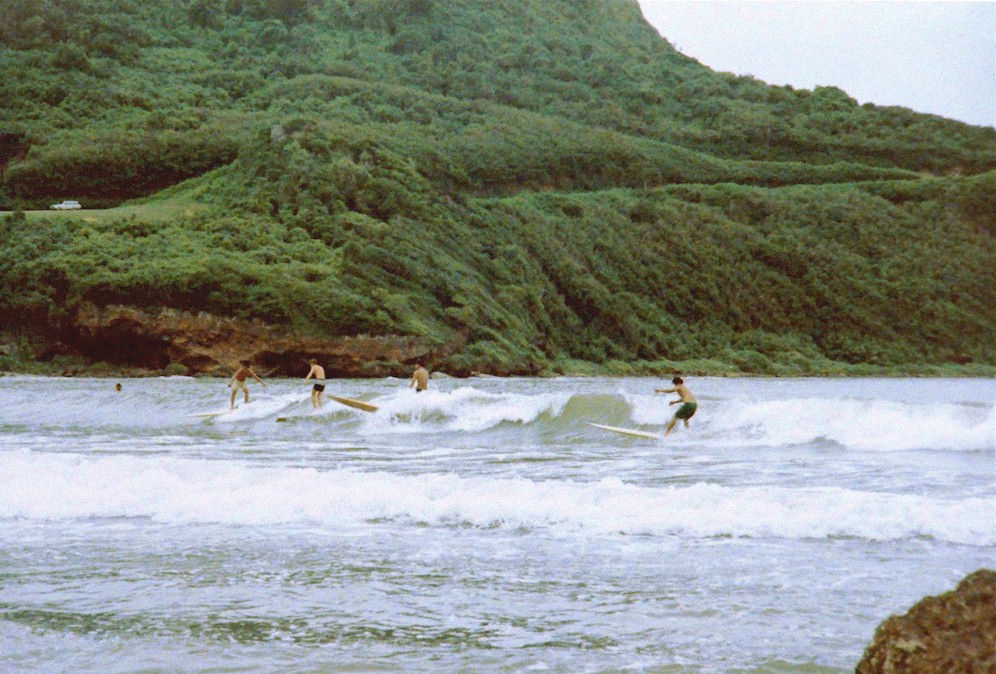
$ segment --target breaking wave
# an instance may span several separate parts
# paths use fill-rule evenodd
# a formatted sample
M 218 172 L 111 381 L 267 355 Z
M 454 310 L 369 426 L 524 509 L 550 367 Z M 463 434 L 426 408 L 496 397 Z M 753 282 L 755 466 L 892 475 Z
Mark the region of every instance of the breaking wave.
M 645 487 L 610 478 L 592 482 L 466 477 L 441 473 L 414 475 L 288 467 L 252 467 L 228 462 L 128 456 L 86 457 L 19 450 L 0 454 L 0 517 L 48 520 L 135 517 L 170 523 L 215 523 L 239 525 L 317 524 L 333 528 L 358 526 L 385 518 L 434 526 L 527 527 L 578 533 L 668 535 L 697 538 L 722 536 L 797 539 L 839 537 L 855 537 L 880 541 L 922 536 L 959 544 L 990 547 L 996 540 L 992 524 L 996 519 L 996 504 L 989 498 L 968 498 L 957 500 L 836 488 L 735 487 L 703 484 Z
M 153 429 L 157 432 L 176 432 L 192 428 L 215 428 L 221 431 L 256 424 L 271 425 L 278 417 L 332 424 L 358 436 L 391 433 L 484 433 L 503 428 L 510 434 L 523 427 L 556 434 L 583 428 L 586 421 L 658 431 L 674 413 L 664 396 L 623 391 L 581 392 L 566 384 L 560 389 L 526 393 L 462 384 L 449 390 L 435 389 L 417 395 L 406 389 L 393 387 L 389 393 L 362 396 L 364 400 L 380 407 L 374 414 L 359 412 L 329 400 L 321 410 L 313 410 L 301 383 L 275 382 L 269 388 L 252 387 L 252 402 L 228 413 L 208 418 L 193 417 L 197 413 L 226 411 L 229 392 L 221 380 L 210 382 L 172 379 L 130 381 L 124 393 L 115 393 L 110 381 L 95 390 L 93 381 L 48 380 L 3 398 L 0 425 L 101 429 Z M 796 446 L 820 442 L 860 451 L 900 451 L 920 449 L 967 451 L 996 450 L 996 404 L 953 402 L 927 405 L 884 399 L 794 397 L 763 400 L 723 398 L 703 399 L 692 423 L 696 430 L 695 442 L 703 446 Z M 204 405 L 205 396 L 215 400 L 215 405 Z

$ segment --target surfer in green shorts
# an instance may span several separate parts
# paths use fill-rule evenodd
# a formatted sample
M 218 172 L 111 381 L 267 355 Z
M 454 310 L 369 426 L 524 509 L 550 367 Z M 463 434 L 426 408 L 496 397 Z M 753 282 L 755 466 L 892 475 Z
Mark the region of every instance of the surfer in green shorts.
M 677 400 L 670 401 L 669 405 L 682 403 L 666 427 L 664 435 L 667 436 L 673 429 L 679 419 L 683 420 L 685 428 L 689 428 L 689 420 L 695 413 L 697 409 L 697 402 L 694 396 L 684 383 L 680 377 L 676 377 L 671 380 L 675 388 L 661 389 L 654 389 L 658 393 L 677 393 L 679 397 Z

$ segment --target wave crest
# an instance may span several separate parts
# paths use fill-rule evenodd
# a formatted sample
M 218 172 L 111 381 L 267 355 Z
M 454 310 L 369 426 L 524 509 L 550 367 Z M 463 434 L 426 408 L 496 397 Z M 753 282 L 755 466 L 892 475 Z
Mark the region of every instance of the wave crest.
M 348 470 L 321 471 L 313 468 L 256 468 L 223 462 L 122 456 L 92 458 L 21 451 L 0 455 L 0 518 L 56 519 L 136 517 L 172 523 L 216 523 L 236 525 L 317 524 L 333 528 L 357 526 L 384 519 L 415 522 L 436 526 L 462 525 L 544 528 L 584 533 L 670 535 L 694 538 L 724 536 L 797 539 L 839 537 L 891 540 L 924 536 L 959 544 L 990 546 L 996 542 L 992 524 L 996 517 L 996 505 L 990 499 L 972 498 L 953 500 L 835 488 L 731 487 L 700 483 L 686 486 L 642 487 L 611 478 L 591 482 L 463 477 L 451 474 L 402 475 Z

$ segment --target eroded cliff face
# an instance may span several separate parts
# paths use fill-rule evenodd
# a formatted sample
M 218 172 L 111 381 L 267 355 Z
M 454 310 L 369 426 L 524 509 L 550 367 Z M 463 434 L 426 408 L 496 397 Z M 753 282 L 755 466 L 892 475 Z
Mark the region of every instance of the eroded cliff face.
M 408 376 L 411 363 L 421 361 L 430 366 L 444 358 L 458 345 L 434 346 L 413 337 L 368 336 L 323 338 L 298 334 L 259 322 L 217 317 L 207 314 L 193 314 L 167 309 L 151 312 L 123 306 L 98 307 L 91 305 L 83 307 L 61 331 L 61 349 L 97 362 L 155 371 L 167 369 L 192 374 L 229 375 L 242 359 L 250 359 L 258 371 L 274 376 L 298 376 L 306 371 L 306 359 L 317 358 L 330 377 Z
M 878 627 L 873 641 L 856 669 L 856 674 L 996 674 L 996 571 L 984 569 L 970 574 L 953 591 L 937 596 L 924 598 L 903 616 L 891 616 Z

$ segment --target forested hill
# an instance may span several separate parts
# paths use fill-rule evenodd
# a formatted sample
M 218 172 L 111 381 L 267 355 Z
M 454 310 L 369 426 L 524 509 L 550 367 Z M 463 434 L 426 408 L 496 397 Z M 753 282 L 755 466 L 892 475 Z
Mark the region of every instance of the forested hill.
M 0 207 L 30 210 L 70 197 L 89 209 L 75 214 L 6 216 L 0 229 L 0 312 L 11 329 L 50 332 L 73 348 L 74 316 L 83 305 L 174 309 L 265 321 L 304 334 L 409 336 L 425 341 L 442 369 L 529 373 L 578 367 L 577 362 L 699 363 L 704 368 L 798 373 L 869 364 L 913 369 L 953 362 L 993 365 L 996 131 L 897 108 L 859 105 L 839 89 L 796 90 L 712 71 L 679 53 L 643 20 L 635 0 L 18 0 L 0 5 Z
M 754 79 L 716 73 L 679 54 L 644 21 L 635 0 L 507 0 L 483 3 L 472 0 L 189 0 L 185 2 L 122 0 L 20 0 L 0 6 L 0 41 L 4 46 L 2 103 L 7 131 L 27 131 L 39 163 L 45 163 L 43 149 L 90 141 L 126 148 L 154 141 L 177 154 L 177 166 L 160 167 L 132 190 L 147 191 L 163 180 L 230 160 L 240 130 L 253 130 L 260 121 L 296 114 L 343 120 L 410 138 L 428 135 L 433 145 L 457 132 L 514 136 L 497 148 L 518 153 L 538 138 L 522 134 L 539 124 L 554 138 L 582 133 L 569 123 L 601 129 L 604 143 L 619 144 L 608 132 L 623 134 L 631 147 L 621 151 L 644 155 L 664 142 L 723 158 L 824 164 L 844 162 L 915 171 L 976 173 L 996 167 L 996 132 L 902 109 L 859 106 L 841 90 L 824 86 L 813 92 L 766 85 Z M 571 173 L 589 176 L 591 166 L 535 166 L 552 162 L 527 155 L 504 158 L 523 163 L 507 181 L 545 171 L 545 178 L 568 180 Z M 438 147 L 424 150 L 419 165 L 443 173 L 467 161 Z M 39 190 L 15 171 L 8 190 L 11 196 L 34 197 Z M 136 157 L 132 170 L 147 173 Z M 538 113 L 540 120 L 516 111 Z

